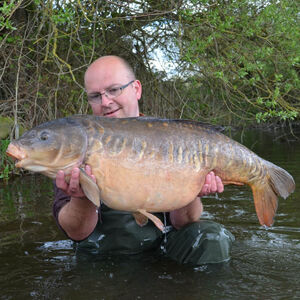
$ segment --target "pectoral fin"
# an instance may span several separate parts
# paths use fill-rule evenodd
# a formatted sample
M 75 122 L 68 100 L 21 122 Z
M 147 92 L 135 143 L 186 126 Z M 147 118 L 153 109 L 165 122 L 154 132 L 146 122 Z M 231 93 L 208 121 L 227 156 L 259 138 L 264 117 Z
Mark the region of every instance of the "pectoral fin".
M 134 216 L 137 221 L 136 214 L 141 218 L 140 215 L 142 215 L 147 219 L 149 218 L 155 225 L 157 228 L 163 232 L 164 230 L 164 226 L 162 222 L 159 218 L 152 214 L 147 212 L 148 211 L 141 209 L 137 209 L 138 213 L 134 213 Z M 137 222 L 139 225 L 138 221 Z
M 90 176 L 88 176 L 84 170 L 85 169 L 80 168 L 80 184 L 82 189 L 89 200 L 98 207 L 100 206 L 100 190 L 96 183 L 94 182 Z

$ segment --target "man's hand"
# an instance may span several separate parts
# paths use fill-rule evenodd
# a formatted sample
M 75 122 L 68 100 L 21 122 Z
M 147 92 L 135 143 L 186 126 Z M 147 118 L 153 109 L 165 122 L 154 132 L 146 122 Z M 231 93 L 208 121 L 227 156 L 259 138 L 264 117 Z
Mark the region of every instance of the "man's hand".
M 63 191 L 68 195 L 72 197 L 81 198 L 86 197 L 82 189 L 81 188 L 79 181 L 80 175 L 80 171 L 77 167 L 72 170 L 69 185 L 66 181 L 64 172 L 62 170 L 58 171 L 57 175 L 56 176 L 56 183 L 57 187 L 61 189 Z M 87 164 L 85 167 L 85 172 L 95 181 L 96 181 L 95 177 L 92 173 L 91 167 Z
M 198 221 L 200 218 L 203 211 L 203 206 L 200 197 L 216 192 L 220 193 L 224 191 L 224 186 L 220 178 L 213 173 L 215 172 L 211 172 L 206 175 L 205 182 L 197 198 L 186 206 L 184 207 L 170 212 L 170 219 L 173 226 L 177 229 L 181 228 L 187 224 Z
M 224 186 L 220 177 L 215 175 L 213 171 L 209 172 L 211 173 L 208 173 L 205 179 L 205 182 L 198 196 L 200 197 L 208 195 L 214 193 L 222 193 L 224 190 Z
M 73 168 L 71 175 L 69 184 L 66 181 L 65 175 L 63 171 L 58 171 L 56 178 L 56 183 L 57 187 L 64 191 L 67 195 L 71 196 L 71 200 L 67 204 L 62 207 L 59 213 L 58 217 L 58 221 L 60 225 L 71 239 L 76 240 L 82 240 L 89 236 L 94 229 L 98 221 L 98 213 L 94 204 L 86 198 L 85 194 L 81 188 L 79 180 L 80 176 L 80 172 L 79 168 Z M 92 173 L 91 167 L 87 165 L 85 167 L 85 172 L 95 181 L 96 181 L 95 177 Z

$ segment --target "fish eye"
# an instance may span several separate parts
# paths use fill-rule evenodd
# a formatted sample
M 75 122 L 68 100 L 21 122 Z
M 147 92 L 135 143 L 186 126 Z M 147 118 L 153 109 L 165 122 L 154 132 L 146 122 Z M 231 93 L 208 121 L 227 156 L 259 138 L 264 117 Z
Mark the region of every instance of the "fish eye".
M 48 132 L 42 132 L 40 136 L 40 139 L 43 141 L 47 140 L 49 136 Z

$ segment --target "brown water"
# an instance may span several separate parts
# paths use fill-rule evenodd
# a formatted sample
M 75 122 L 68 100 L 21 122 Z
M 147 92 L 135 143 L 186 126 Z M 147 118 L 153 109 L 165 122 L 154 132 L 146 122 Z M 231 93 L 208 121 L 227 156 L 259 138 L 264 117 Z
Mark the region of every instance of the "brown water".
M 204 217 L 224 224 L 235 236 L 236 240 L 233 245 L 231 261 L 223 264 L 194 267 L 185 265 L 180 265 L 165 258 L 148 255 L 113 257 L 80 257 L 74 255 L 72 245 L 58 229 L 52 217 L 51 206 L 53 195 L 51 180 L 39 175 L 18 178 L 5 185 L 0 182 L 0 299 L 182 299 L 300 299 L 300 140 L 294 141 L 291 135 L 288 141 L 279 137 L 282 133 L 272 134 L 252 131 L 245 134 L 235 133 L 235 137 L 261 156 L 283 167 L 293 175 L 297 186 L 295 193 L 286 200 L 280 200 L 278 212 L 274 226 L 267 230 L 259 225 L 255 212 L 250 189 L 246 187 L 227 186 L 224 192 L 218 198 L 211 196 L 203 199 L 206 211 Z

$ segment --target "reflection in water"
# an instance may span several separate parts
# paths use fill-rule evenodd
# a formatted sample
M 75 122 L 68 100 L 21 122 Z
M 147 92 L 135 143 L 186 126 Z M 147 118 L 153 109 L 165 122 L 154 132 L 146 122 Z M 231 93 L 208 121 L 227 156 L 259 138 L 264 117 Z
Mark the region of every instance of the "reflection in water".
M 231 261 L 221 264 L 197 266 L 180 265 L 164 258 L 147 254 L 128 256 L 100 256 L 74 255 L 72 244 L 58 229 L 52 217 L 51 205 L 53 197 L 52 182 L 45 177 L 37 175 L 14 179 L 6 185 L 0 182 L 0 299 L 168 299 L 235 299 L 239 298 L 270 299 L 281 299 L 300 298 L 300 200 L 299 186 L 293 196 L 284 201 L 280 200 L 274 227 L 267 229 L 259 225 L 256 215 L 250 188 L 246 187 L 226 186 L 225 192 L 217 197 L 212 195 L 203 199 L 205 210 L 203 217 L 221 223 L 235 235 Z M 294 176 L 296 183 L 300 182 L 299 162 L 300 158 L 300 141 L 291 144 L 275 142 L 270 134 L 256 134 L 251 131 L 249 135 L 243 135 L 243 142 L 263 157 L 285 168 Z

